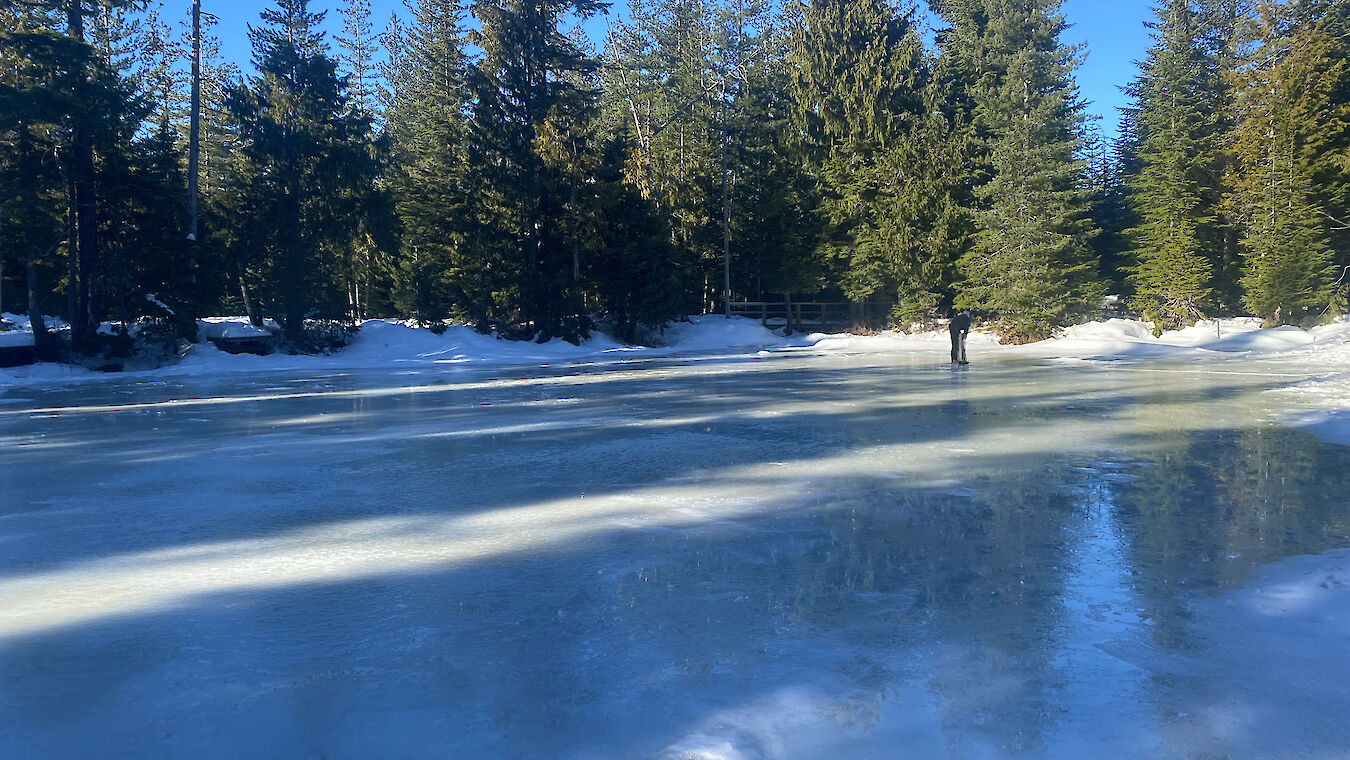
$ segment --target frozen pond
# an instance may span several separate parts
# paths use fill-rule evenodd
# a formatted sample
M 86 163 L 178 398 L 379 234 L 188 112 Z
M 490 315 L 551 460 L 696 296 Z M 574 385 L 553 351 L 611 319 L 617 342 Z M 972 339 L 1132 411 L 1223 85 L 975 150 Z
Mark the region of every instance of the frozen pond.
M 60 389 L 0 388 L 0 758 L 863 758 L 1326 758 L 1350 756 L 1350 451 L 1273 424 L 1278 368 L 1254 361 L 1061 363 L 1002 357 L 956 372 L 925 357 L 799 352 L 705 355 L 520 368 L 443 368 L 317 376 L 89 382 Z

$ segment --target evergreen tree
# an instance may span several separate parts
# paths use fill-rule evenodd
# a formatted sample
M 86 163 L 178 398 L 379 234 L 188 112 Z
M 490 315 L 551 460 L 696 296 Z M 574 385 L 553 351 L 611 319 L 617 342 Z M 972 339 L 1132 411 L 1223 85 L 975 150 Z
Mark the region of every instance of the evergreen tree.
M 1102 287 L 1087 244 L 1091 232 L 1086 195 L 1081 184 L 1081 164 L 1075 159 L 1082 107 L 1072 78 L 1078 51 L 1059 42 L 1066 25 L 1058 0 L 1030 0 L 1014 3 L 985 0 L 952 0 L 939 8 L 953 27 L 942 35 L 945 54 L 953 55 L 962 66 L 978 142 L 971 160 L 987 179 L 975 186 L 972 214 L 977 230 L 974 248 L 961 259 L 965 282 L 956 304 L 996 313 L 1001 333 L 1015 341 L 1048 337 L 1053 327 L 1091 312 L 1100 302 Z
M 718 303 L 722 287 L 721 256 L 722 209 L 721 198 L 721 138 L 715 96 L 723 80 L 714 69 L 716 12 L 709 0 L 658 0 L 654 2 L 631 1 L 626 21 L 616 23 L 605 49 L 606 65 L 602 72 L 608 121 L 623 127 L 636 143 L 628 169 L 629 179 L 669 217 L 675 264 L 685 271 L 686 309 L 712 310 Z
M 1216 213 L 1206 194 L 1207 171 L 1215 162 L 1217 132 L 1211 95 L 1215 79 L 1208 52 L 1202 48 L 1201 21 L 1190 0 L 1170 0 L 1154 10 L 1159 20 L 1152 24 L 1154 44 L 1131 91 L 1137 102 L 1140 140 L 1136 150 L 1139 168 L 1130 185 L 1130 197 L 1139 223 L 1130 231 L 1138 260 L 1129 277 L 1134 287 L 1132 306 L 1154 323 L 1154 334 L 1195 323 L 1209 297 L 1212 268 L 1209 250 Z
M 1208 238 L 1206 246 L 1212 272 L 1210 300 L 1215 308 L 1230 313 L 1240 308 L 1242 266 L 1239 242 L 1241 231 L 1237 210 L 1231 202 L 1238 167 L 1233 148 L 1236 138 L 1236 84 L 1245 31 L 1249 24 L 1251 0 L 1197 0 L 1206 60 L 1209 70 L 1205 86 L 1200 92 L 1204 102 L 1202 107 L 1211 130 L 1210 164 L 1205 168 L 1202 195 L 1204 204 L 1213 210 L 1214 219 L 1207 229 Z
M 57 212 L 65 216 L 69 237 L 66 247 L 65 287 L 73 348 L 82 353 L 97 353 L 103 347 L 96 328 L 105 316 L 104 299 L 111 282 L 105 270 L 102 232 L 110 217 L 106 203 L 100 203 L 98 187 L 127 148 L 117 140 L 127 133 L 119 128 L 133 118 L 137 107 L 124 76 L 118 70 L 131 63 L 134 54 L 126 44 L 131 32 L 121 10 L 131 0 L 104 0 L 86 6 L 86 0 L 50 0 L 30 3 L 5 3 L 3 7 L 25 23 L 12 30 L 18 34 L 9 38 L 21 47 L 33 42 L 43 64 L 60 73 L 45 83 L 66 88 L 63 93 L 40 92 L 19 82 L 14 94 L 17 118 L 32 127 L 51 116 L 53 107 L 64 108 L 55 152 L 66 181 L 65 207 Z M 22 66 L 32 77 L 43 78 L 39 70 Z M 61 42 L 51 39 L 39 42 L 39 36 L 59 34 Z M 36 136 L 30 129 L 18 131 L 28 141 Z
M 509 0 L 503 3 L 474 2 L 473 11 L 481 26 L 470 39 L 484 53 L 473 71 L 474 104 L 469 135 L 474 194 L 472 233 L 483 281 L 491 288 L 491 312 L 481 315 L 517 325 L 541 340 L 559 336 L 576 342 L 586 334 L 576 253 L 563 228 L 569 191 L 580 178 L 573 173 L 574 160 L 559 160 L 577 155 L 576 137 L 596 99 L 588 81 L 580 78 L 594 71 L 594 65 L 558 27 L 564 15 L 584 19 L 605 6 L 595 0 Z
M 933 313 L 952 284 L 952 252 L 938 228 L 944 199 L 948 197 L 942 149 L 946 143 L 946 122 L 930 108 L 933 83 L 913 9 L 900 14 L 880 0 L 858 3 L 835 0 L 817 0 L 800 8 L 791 43 L 792 91 L 797 129 L 804 139 L 803 149 L 817 181 L 823 225 L 821 252 L 832 262 L 845 296 L 857 302 L 878 294 L 899 304 L 892 316 L 906 321 Z
M 352 245 L 345 253 L 345 276 L 350 311 L 356 319 L 364 319 L 370 311 L 374 291 L 381 280 L 381 266 L 395 246 L 391 227 L 393 212 L 392 201 L 384 185 L 370 185 L 357 202 L 365 208 L 358 215 L 360 223 Z M 342 7 L 343 33 L 336 37 L 341 52 L 338 57 L 340 68 L 344 73 L 351 109 L 371 123 L 377 106 L 378 68 L 375 62 L 377 37 L 373 30 L 369 0 L 347 0 Z M 375 153 L 371 159 L 382 165 L 387 157 L 387 144 L 383 141 L 376 141 L 373 133 L 367 136 L 367 142 Z M 376 304 L 389 299 L 374 297 Z
M 1114 145 L 1108 143 L 1102 134 L 1098 120 L 1092 120 L 1085 130 L 1082 143 L 1082 158 L 1085 162 L 1084 186 L 1090 198 L 1092 227 L 1097 231 L 1091 242 L 1094 255 L 1098 262 L 1100 276 L 1112 294 L 1126 293 L 1126 260 L 1130 247 L 1125 231 L 1135 225 L 1128 204 L 1128 194 L 1122 160 L 1122 141 L 1118 139 Z
M 181 70 L 181 62 L 189 52 L 180 48 L 169 27 L 161 18 L 157 9 L 151 9 L 146 15 L 139 29 L 137 72 L 137 89 L 152 109 L 147 121 L 155 125 L 169 124 L 176 133 L 185 134 L 187 114 L 183 107 L 186 101 L 184 94 L 189 83 Z
M 66 135 L 64 127 L 68 115 L 78 107 L 71 96 L 75 89 L 69 80 L 81 76 L 88 67 L 88 47 L 53 31 L 58 22 L 52 11 L 10 4 L 0 5 L 0 192 L 0 273 L 15 271 L 23 284 L 24 302 L 22 308 L 6 305 L 7 309 L 29 313 L 38 350 L 44 357 L 55 358 L 55 339 L 47 330 L 43 315 L 52 311 L 51 293 L 60 269 L 61 247 L 71 244 L 66 223 L 68 210 L 67 183 L 59 158 Z
M 359 114 L 374 114 L 378 85 L 376 80 L 378 69 L 375 60 L 377 48 L 377 39 L 371 20 L 371 9 L 369 0 L 344 0 L 341 10 L 343 21 L 343 33 L 335 37 L 342 52 L 338 57 L 341 69 L 346 77 L 351 105 Z
M 730 211 L 731 222 L 733 291 L 755 300 L 765 300 L 775 293 L 787 298 L 796 293 L 816 293 L 827 285 L 826 266 L 816 248 L 820 226 L 815 213 L 815 187 L 797 149 L 788 92 L 791 76 L 787 64 L 787 38 L 779 25 L 766 25 L 756 42 L 760 48 L 745 68 L 730 143 L 730 167 L 735 179 Z
M 241 147 L 236 179 L 243 231 L 235 241 L 236 256 L 258 276 L 259 289 L 270 311 L 278 317 L 293 347 L 303 347 L 306 316 L 351 317 L 343 275 L 343 250 L 352 243 L 361 222 L 362 200 L 375 176 L 369 142 L 369 118 L 350 110 L 344 86 L 318 27 L 323 15 L 308 12 L 308 0 L 278 0 L 277 7 L 262 12 L 263 27 L 250 27 L 258 76 L 229 93 L 229 107 L 239 124 Z
M 1245 214 L 1246 232 L 1243 244 L 1248 269 L 1243 279 L 1245 305 L 1269 324 L 1294 324 L 1324 317 L 1330 309 L 1336 275 L 1327 214 L 1318 192 L 1318 166 L 1326 166 L 1328 148 L 1345 141 L 1342 129 L 1350 113 L 1344 98 L 1346 74 L 1343 44 L 1334 37 L 1336 14 L 1325 14 L 1317 3 L 1286 4 L 1270 1 L 1258 5 L 1260 45 L 1254 50 L 1241 78 L 1241 115 L 1236 150 L 1242 169 L 1236 191 Z
M 492 288 L 475 279 L 482 274 L 464 246 L 467 224 L 466 148 L 469 63 L 464 48 L 463 10 L 455 3 L 442 0 L 422 0 L 411 6 L 414 21 L 407 31 L 394 20 L 384 38 L 389 59 L 385 74 L 385 121 L 393 155 L 389 179 L 402 232 L 395 302 L 401 311 L 428 325 L 438 323 L 457 309 L 464 314 L 484 315 L 490 308 Z
M 589 150 L 573 154 L 586 180 L 570 187 L 565 231 L 569 249 L 575 253 L 574 265 L 584 287 L 588 312 L 600 314 L 603 325 L 618 339 L 632 343 L 641 339 L 643 329 L 654 330 L 683 312 L 684 299 L 679 269 L 670 265 L 673 251 L 668 220 L 651 199 L 643 197 L 638 186 L 628 181 L 623 171 L 630 163 L 634 142 L 629 134 L 621 133 L 606 139 L 600 151 Z
M 164 317 L 176 316 L 180 293 L 185 293 L 186 265 L 183 233 L 184 227 L 183 178 L 176 136 L 166 113 L 155 119 L 156 103 L 142 94 L 163 51 L 146 49 L 158 41 L 144 33 L 145 27 L 123 8 L 104 6 L 93 16 L 90 31 L 99 65 L 98 69 L 107 80 L 97 91 L 103 94 L 96 120 L 96 192 L 101 201 L 98 207 L 103 279 L 94 284 L 125 335 L 129 322 L 143 316 Z M 195 335 L 195 324 L 181 325 L 184 334 Z M 166 313 L 160 304 L 169 304 L 173 314 Z

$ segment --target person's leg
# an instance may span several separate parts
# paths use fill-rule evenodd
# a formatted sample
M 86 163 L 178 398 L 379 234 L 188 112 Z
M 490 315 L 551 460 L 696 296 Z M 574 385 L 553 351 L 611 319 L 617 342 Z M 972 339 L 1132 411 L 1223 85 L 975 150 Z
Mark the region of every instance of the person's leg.
M 966 350 L 966 346 L 965 348 L 967 334 L 962 332 L 959 342 L 959 363 L 967 363 Z
M 959 360 L 959 353 L 961 346 L 961 340 L 959 332 L 951 332 L 952 349 L 951 350 L 951 362 L 956 364 Z

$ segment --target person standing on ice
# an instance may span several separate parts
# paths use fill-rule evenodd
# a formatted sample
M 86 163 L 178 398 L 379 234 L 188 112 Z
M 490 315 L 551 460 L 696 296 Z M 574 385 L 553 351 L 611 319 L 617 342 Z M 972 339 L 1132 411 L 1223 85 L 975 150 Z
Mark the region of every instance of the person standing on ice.
M 959 313 L 950 320 L 949 327 L 952 342 L 951 363 L 962 365 L 968 364 L 965 353 L 965 341 L 971 326 L 971 310 L 966 310 Z

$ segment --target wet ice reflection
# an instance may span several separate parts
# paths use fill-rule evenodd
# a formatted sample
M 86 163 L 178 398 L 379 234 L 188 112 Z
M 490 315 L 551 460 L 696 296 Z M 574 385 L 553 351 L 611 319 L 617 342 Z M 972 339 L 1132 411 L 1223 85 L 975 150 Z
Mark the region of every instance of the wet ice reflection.
M 1288 757 L 1350 754 L 1350 729 L 1303 715 L 1343 715 L 1350 703 L 1332 601 L 1342 574 L 1319 566 L 1316 584 L 1277 578 L 1257 597 L 1244 596 L 1255 571 L 1295 556 L 1320 561 L 1349 546 L 1347 451 L 1271 426 L 1260 368 L 1202 375 L 997 362 L 960 376 L 902 358 L 799 356 L 556 367 L 496 375 L 462 371 L 131 387 L 114 382 L 3 405 L 0 457 L 0 755 L 37 758 L 87 755 L 106 746 L 125 756 L 716 758 L 961 757 Z M 1261 669 L 1242 664 L 1264 651 Z

